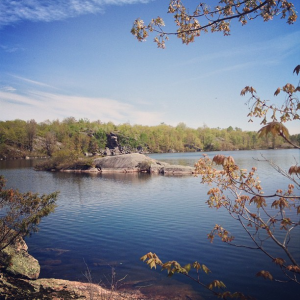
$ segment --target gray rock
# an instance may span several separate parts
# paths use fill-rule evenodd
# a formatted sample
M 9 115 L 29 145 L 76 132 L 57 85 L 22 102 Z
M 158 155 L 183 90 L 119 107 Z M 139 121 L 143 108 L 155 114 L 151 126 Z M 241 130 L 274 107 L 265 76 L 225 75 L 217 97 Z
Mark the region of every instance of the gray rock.
M 111 156 L 112 155 L 110 150 L 107 146 L 104 151 L 104 155 Z
M 16 241 L 5 248 L 0 252 L 0 263 L 8 273 L 15 276 L 22 277 L 30 279 L 38 279 L 40 272 L 40 266 L 38 261 L 27 252 L 28 247 L 24 240 L 20 236 Z
M 130 172 L 139 172 L 140 170 L 140 166 L 143 164 L 148 164 L 150 165 L 154 160 L 144 155 L 137 153 L 132 153 L 134 154 L 129 154 L 112 156 L 108 156 L 103 158 L 99 158 L 94 160 L 95 168 L 97 168 L 101 170 L 101 172 L 125 172 L 123 173 Z
M 173 175 L 189 175 L 194 173 L 194 167 L 185 166 L 171 165 L 167 163 L 158 161 L 147 156 L 142 154 L 136 153 L 121 155 L 114 156 L 110 156 L 102 158 L 95 159 L 94 162 L 95 168 L 101 172 L 106 173 L 111 173 L 115 172 L 119 173 L 138 172 L 144 172 L 160 174 Z

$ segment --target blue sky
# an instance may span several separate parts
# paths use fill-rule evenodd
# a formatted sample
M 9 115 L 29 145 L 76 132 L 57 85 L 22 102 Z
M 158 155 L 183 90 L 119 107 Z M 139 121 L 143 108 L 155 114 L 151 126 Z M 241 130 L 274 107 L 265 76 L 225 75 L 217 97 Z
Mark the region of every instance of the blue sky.
M 284 102 L 283 94 L 273 98 L 274 91 L 288 82 L 297 85 L 299 78 L 292 72 L 296 65 L 300 63 L 300 19 L 293 25 L 288 25 L 285 20 L 278 18 L 266 23 L 258 19 L 242 27 L 238 22 L 232 21 L 232 31 L 230 37 L 224 37 L 221 33 L 205 34 L 188 46 L 184 45 L 175 37 L 171 37 L 164 50 L 158 49 L 152 41 L 154 36 L 149 37 L 147 42 L 139 43 L 130 33 L 133 22 L 138 16 L 148 22 L 152 18 L 158 16 L 165 18 L 166 25 L 173 29 L 172 19 L 166 13 L 169 0 L 26 0 L 20 1 L 0 0 L 0 120 L 33 119 L 39 122 L 58 119 L 62 120 L 67 117 L 85 118 L 118 124 L 129 122 L 130 124 L 157 125 L 163 122 L 175 127 L 180 121 L 193 128 L 204 126 L 226 128 L 230 126 L 239 127 L 245 130 L 259 130 L 259 121 L 248 123 L 247 117 L 248 109 L 245 103 L 249 97 L 241 97 L 240 92 L 247 84 L 255 87 L 261 98 L 268 99 L 277 104 Z M 292 133 L 300 133 L 299 125 L 295 122 L 286 125 Z M 297 11 L 300 10 L 300 1 L 294 1 Z M 187 1 L 196 4 L 197 0 Z

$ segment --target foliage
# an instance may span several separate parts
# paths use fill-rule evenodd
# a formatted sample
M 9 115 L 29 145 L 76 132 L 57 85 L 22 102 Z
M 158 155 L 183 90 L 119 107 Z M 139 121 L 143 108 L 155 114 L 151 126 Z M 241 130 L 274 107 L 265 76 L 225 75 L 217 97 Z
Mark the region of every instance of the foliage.
M 300 149 L 299 145 L 297 145 L 290 140 L 288 130 L 283 124 L 288 121 L 295 121 L 300 120 L 300 117 L 298 112 L 300 109 L 300 104 L 299 99 L 296 95 L 297 92 L 300 92 L 300 86 L 294 87 L 292 84 L 288 83 L 282 88 L 278 87 L 273 95 L 278 96 L 282 90 L 286 94 L 284 104 L 280 107 L 275 106 L 277 105 L 272 104 L 270 105 L 266 100 L 262 100 L 257 96 L 254 88 L 247 86 L 241 91 L 241 95 L 245 95 L 245 94 L 250 92 L 251 96 L 248 102 L 250 110 L 248 117 L 250 117 L 249 122 L 252 122 L 253 117 L 263 118 L 261 124 L 265 126 L 260 129 L 259 134 L 260 137 L 269 133 L 275 136 L 276 135 L 281 136 L 283 139 L 294 147 Z M 300 68 L 300 64 L 294 69 L 294 73 L 299 74 Z M 270 111 L 271 113 L 271 122 L 267 123 L 267 116 Z M 278 122 L 277 115 L 280 114 Z M 255 102 L 252 104 L 250 103 Z
M 289 247 L 290 240 L 291 240 L 296 227 L 300 225 L 299 221 L 300 205 L 299 201 L 300 197 L 295 194 L 295 184 L 298 189 L 300 185 L 296 180 L 296 176 L 292 177 L 288 173 L 284 173 L 294 184 L 289 184 L 285 190 L 278 189 L 274 194 L 265 195 L 255 167 L 248 172 L 238 167 L 235 163 L 233 158 L 222 155 L 216 155 L 212 160 L 206 156 L 198 161 L 195 167 L 197 172 L 201 177 L 203 183 L 212 186 L 208 192 L 209 198 L 207 203 L 210 208 L 225 208 L 232 217 L 239 222 L 255 246 L 241 245 L 234 244 L 234 237 L 224 228 L 220 225 L 216 225 L 208 236 L 211 242 L 217 235 L 222 241 L 231 245 L 253 249 L 259 249 L 269 257 L 274 263 L 278 265 L 289 280 L 300 284 L 298 272 L 300 272 L 299 265 Z M 275 247 L 279 247 L 287 258 L 274 257 L 264 245 L 271 241 Z M 257 275 L 273 280 L 271 274 L 265 271 L 261 271 Z M 221 170 L 217 168 L 217 166 L 221 166 Z
M 225 228 L 217 224 L 207 236 L 212 241 L 217 236 L 224 242 L 234 246 L 260 250 L 265 254 L 281 269 L 287 280 L 300 284 L 299 276 L 300 270 L 299 263 L 289 245 L 295 231 L 300 224 L 299 219 L 300 207 L 299 203 L 300 197 L 294 190 L 300 188 L 300 169 L 298 164 L 291 166 L 288 172 L 283 170 L 273 162 L 263 157 L 263 161 L 267 162 L 279 173 L 289 179 L 291 183 L 284 189 L 277 189 L 273 194 L 265 195 L 255 167 L 249 172 L 236 165 L 233 158 L 217 155 L 212 159 L 205 156 L 195 164 L 196 171 L 201 177 L 201 182 L 210 186 L 207 203 L 210 208 L 225 208 L 231 217 L 238 221 L 255 246 L 235 244 L 234 238 Z M 260 17 L 267 21 L 280 14 L 282 18 L 287 18 L 287 23 L 292 24 L 296 21 L 297 16 L 292 3 L 285 0 L 271 0 L 261 1 L 243 0 L 219 0 L 217 6 L 211 8 L 204 3 L 200 3 L 191 15 L 181 0 L 170 0 L 168 13 L 173 15 L 178 32 L 167 32 L 163 31 L 164 21 L 159 16 L 147 25 L 140 19 L 136 19 L 132 28 L 131 33 L 140 41 L 144 41 L 152 31 L 158 33 L 154 40 L 159 48 L 165 48 L 165 43 L 169 35 L 177 35 L 184 44 L 188 44 L 210 28 L 211 32 L 219 31 L 226 35 L 230 34 L 230 20 L 237 18 L 243 26 L 250 20 Z M 278 96 L 282 90 L 286 95 L 283 106 L 269 105 L 266 100 L 261 100 L 253 87 L 247 86 L 241 91 L 241 95 L 251 94 L 248 104 L 250 109 L 248 116 L 251 122 L 253 117 L 263 118 L 261 124 L 264 125 L 259 131 L 258 139 L 267 136 L 280 137 L 295 148 L 300 148 L 297 142 L 298 136 L 290 137 L 287 127 L 282 124 L 288 121 L 295 121 L 299 120 L 300 103 L 296 93 L 300 91 L 300 86 L 295 87 L 289 83 L 277 89 L 273 95 Z M 180 273 L 187 276 L 191 268 L 191 264 L 182 268 L 177 261 L 171 261 L 164 264 L 160 261 L 157 255 L 150 252 L 141 258 L 152 268 L 159 264 L 163 269 L 167 269 L 169 274 Z M 271 243 L 283 251 L 283 257 L 275 257 L 264 244 Z M 255 275 L 271 280 L 276 280 L 269 271 L 261 270 Z M 300 71 L 300 64 L 293 71 L 298 75 Z M 198 280 L 191 278 L 201 285 L 206 286 Z M 233 127 L 228 127 L 227 132 L 232 132 Z M 257 137 L 253 136 L 253 144 Z M 270 116 L 271 122 L 266 121 Z
M 222 241 L 232 246 L 260 250 L 276 265 L 280 268 L 285 277 L 287 282 L 293 282 L 300 285 L 300 267 L 296 254 L 299 248 L 295 250 L 290 244 L 292 239 L 299 238 L 296 232 L 299 228 L 300 200 L 299 192 L 300 186 L 300 168 L 298 164 L 291 166 L 289 170 L 285 171 L 271 161 L 262 156 L 264 161 L 269 163 L 274 169 L 290 181 L 285 189 L 278 188 L 272 194 L 265 194 L 257 173 L 257 169 L 253 167 L 250 171 L 243 169 L 236 165 L 233 157 L 220 154 L 215 156 L 211 159 L 205 154 L 195 165 L 195 171 L 201 178 L 201 183 L 209 186 L 207 203 L 209 207 L 217 209 L 224 208 L 229 214 L 234 219 L 242 226 L 250 240 L 251 244 L 236 244 L 234 236 L 221 225 L 216 224 L 208 235 L 208 239 L 212 242 L 216 236 Z M 279 108 L 274 105 L 268 105 L 257 96 L 253 87 L 245 87 L 240 94 L 245 95 L 246 91 L 251 93 L 250 101 L 254 100 L 254 104 L 250 107 L 251 111 L 248 116 L 263 117 L 262 124 L 267 124 L 259 130 L 259 136 L 270 134 L 284 138 L 288 143 L 299 149 L 289 138 L 289 132 L 282 122 L 299 120 L 298 112 L 300 108 L 299 101 L 295 94 L 300 91 L 299 85 L 296 89 L 290 84 L 286 84 L 282 90 L 287 93 L 286 102 Z M 223 285 L 220 281 L 206 285 L 197 277 L 190 276 L 189 273 L 192 267 L 198 271 L 202 266 L 196 262 L 182 267 L 177 261 L 161 262 L 157 255 L 150 252 L 141 258 L 152 268 L 158 265 L 167 270 L 170 277 L 175 273 L 183 274 L 206 288 L 219 287 Z M 255 276 L 278 282 L 284 282 L 276 278 L 267 270 L 261 270 Z M 226 298 L 236 296 L 244 299 L 244 294 L 239 293 L 231 294 L 227 291 L 222 294 L 214 292 L 219 297 Z M 279 248 L 282 257 L 272 255 L 272 247 Z M 267 123 L 267 113 L 270 108 L 273 112 L 271 122 Z M 277 122 L 276 113 L 280 114 L 280 122 Z M 279 94 L 280 89 L 276 89 L 275 95 Z M 227 128 L 230 133 L 232 128 Z M 294 70 L 300 70 L 299 66 Z
M 209 128 L 205 125 L 196 129 L 187 127 L 184 123 L 179 123 L 176 127 L 164 124 L 153 126 L 131 125 L 127 123 L 118 125 L 114 125 L 112 122 L 104 123 L 99 121 L 79 120 L 72 118 L 70 120 L 61 122 L 57 120 L 38 123 L 33 122 L 34 120 L 27 122 L 19 120 L 11 121 L 0 121 L 0 158 L 16 158 L 28 156 L 48 156 L 52 157 L 57 156 L 59 152 L 69 151 L 73 151 L 81 155 L 88 153 L 96 154 L 103 153 L 107 143 L 107 134 L 114 132 L 118 137 L 118 141 L 121 147 L 127 151 L 162 152 L 207 151 L 245 149 L 251 149 L 284 148 L 289 146 L 282 136 L 278 136 L 274 139 L 269 139 L 270 134 L 267 135 L 267 139 L 257 136 L 256 132 L 252 131 L 243 131 L 239 128 L 234 128 L 230 125 L 227 129 L 215 128 Z M 31 153 L 28 144 L 28 133 L 25 129 L 29 122 L 35 123 L 34 136 L 31 140 Z M 290 139 L 295 145 L 300 145 L 300 139 L 295 136 L 291 136 Z
M 93 163 L 91 158 L 86 158 L 82 157 L 82 155 L 74 150 L 61 150 L 51 157 L 51 159 L 41 162 L 35 166 L 36 171 L 37 170 L 56 171 L 67 169 L 76 170 L 84 170 L 89 169 L 92 165 Z
M 28 148 L 31 153 L 33 150 L 33 145 L 34 139 L 36 135 L 36 130 L 37 124 L 35 120 L 33 119 L 26 123 L 26 129 Z
M 231 27 L 231 20 L 236 19 L 243 25 L 246 25 L 248 21 L 261 17 L 264 21 L 268 21 L 279 15 L 283 18 L 287 18 L 287 23 L 292 24 L 296 21 L 297 15 L 292 2 L 285 0 L 267 0 L 263 1 L 255 0 L 218 0 L 218 5 L 211 7 L 208 4 L 200 2 L 190 14 L 190 9 L 185 6 L 184 1 L 178 0 L 170 0 L 168 9 L 168 13 L 173 15 L 174 21 L 178 31 L 168 32 L 164 31 L 163 27 L 165 26 L 164 20 L 160 17 L 155 18 L 147 25 L 139 18 L 135 20 L 131 32 L 139 41 L 144 41 L 152 31 L 156 33 L 154 41 L 159 48 L 165 48 L 165 43 L 170 35 L 175 35 L 182 40 L 182 43 L 187 44 L 192 42 L 203 33 L 207 33 L 210 28 L 210 32 L 222 32 L 225 36 L 230 35 Z
M 94 136 L 98 144 L 99 148 L 105 148 L 106 146 L 107 139 L 105 130 L 103 128 L 99 128 L 94 134 Z
M 205 288 L 209 290 L 216 296 L 223 299 L 230 298 L 249 299 L 251 298 L 243 294 L 238 292 L 232 293 L 228 291 L 217 292 L 215 289 L 225 289 L 226 287 L 222 281 L 218 280 L 214 280 L 208 284 L 204 284 L 200 278 L 200 273 L 201 271 L 207 274 L 212 272 L 204 265 L 196 261 L 192 264 L 188 264 L 183 267 L 176 261 L 170 261 L 163 263 L 155 253 L 150 252 L 140 258 L 142 261 L 147 263 L 147 264 L 151 269 L 160 266 L 162 271 L 166 269 L 170 278 L 176 273 L 185 275 L 185 276 L 199 284 Z
M 290 247 L 292 239 L 298 238 L 296 231 L 300 224 L 299 218 L 300 210 L 300 196 L 297 192 L 300 188 L 300 168 L 298 164 L 291 166 L 289 170 L 285 171 L 271 161 L 262 156 L 264 161 L 268 162 L 275 170 L 291 181 L 285 189 L 277 188 L 275 192 L 268 195 L 264 193 L 262 185 L 257 174 L 257 169 L 253 167 L 250 171 L 243 169 L 236 165 L 233 157 L 220 154 L 215 156 L 211 160 L 206 154 L 195 165 L 195 171 L 201 178 L 201 183 L 209 186 L 207 203 L 209 207 L 217 209 L 224 208 L 229 214 L 234 219 L 242 226 L 250 240 L 251 244 L 237 244 L 233 235 L 222 226 L 217 223 L 208 235 L 208 239 L 212 242 L 216 236 L 224 242 L 232 246 L 261 250 L 274 264 L 278 266 L 286 278 L 286 281 L 300 284 L 300 265 L 296 258 L 297 248 Z M 300 108 L 299 101 L 295 94 L 300 91 L 299 86 L 295 88 L 288 84 L 281 89 L 288 94 L 285 103 L 279 108 L 274 105 L 268 105 L 255 95 L 256 91 L 251 87 L 244 88 L 240 94 L 244 95 L 248 92 L 252 93 L 249 101 L 254 100 L 251 110 L 248 116 L 263 117 L 262 124 L 267 124 L 259 130 L 259 135 L 271 134 L 280 136 L 296 148 L 300 148 L 290 140 L 288 130 L 282 123 L 288 121 L 299 120 L 298 112 Z M 169 275 L 176 273 L 184 274 L 206 288 L 211 288 L 213 284 L 205 285 L 200 280 L 189 275 L 191 264 L 181 267 L 177 261 L 170 261 L 164 264 L 159 259 L 156 254 L 150 252 L 141 258 L 152 268 L 158 265 L 167 270 Z M 279 282 L 284 282 L 276 278 L 267 270 L 260 270 L 256 276 Z M 281 257 L 272 255 L 272 246 L 281 250 Z M 267 123 L 267 113 L 270 108 L 273 112 L 271 122 Z M 226 293 L 220 294 L 214 294 L 220 297 L 231 297 L 235 294 Z M 276 113 L 280 114 L 280 122 L 277 122 Z M 280 89 L 276 89 L 275 95 L 279 94 Z M 196 261 L 192 266 L 198 266 Z M 294 70 L 300 70 L 299 66 Z M 238 294 L 242 298 L 246 296 Z
M 56 137 L 54 133 L 49 131 L 45 135 L 45 146 L 47 154 L 47 155 L 51 157 L 53 154 L 55 150 L 56 141 Z
M 5 180 L 3 176 L 0 176 L 0 251 L 2 250 L 15 241 L 19 237 L 26 235 L 29 235 L 34 232 L 38 231 L 38 225 L 41 219 L 53 212 L 56 206 L 55 202 L 56 202 L 58 194 L 57 191 L 48 195 L 44 195 L 40 196 L 31 192 L 21 193 L 17 190 L 11 189 L 5 189 Z

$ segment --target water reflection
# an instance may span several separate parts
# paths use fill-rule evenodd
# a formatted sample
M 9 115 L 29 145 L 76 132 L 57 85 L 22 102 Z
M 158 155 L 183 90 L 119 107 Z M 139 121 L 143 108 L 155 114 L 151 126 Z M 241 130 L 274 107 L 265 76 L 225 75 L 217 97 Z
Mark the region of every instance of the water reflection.
M 99 176 L 106 180 L 110 180 L 117 181 L 121 183 L 125 183 L 125 184 L 129 182 L 132 184 L 144 184 L 151 180 L 151 176 L 148 175 L 150 174 L 144 173 L 104 173 Z
M 31 159 L 26 160 L 24 159 L 18 159 L 14 160 L 0 160 L 0 170 L 9 169 L 14 169 L 27 168 L 34 167 L 37 162 L 37 160 Z

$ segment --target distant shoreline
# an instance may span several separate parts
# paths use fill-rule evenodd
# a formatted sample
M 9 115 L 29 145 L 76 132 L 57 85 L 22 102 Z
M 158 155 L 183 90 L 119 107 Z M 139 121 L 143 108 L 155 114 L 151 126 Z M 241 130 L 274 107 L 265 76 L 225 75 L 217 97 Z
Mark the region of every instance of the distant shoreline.
M 288 145 L 288 147 L 272 148 L 267 148 L 247 149 L 235 149 L 229 150 L 231 149 L 221 150 L 212 150 L 192 151 L 188 151 L 160 152 L 142 152 L 141 154 L 147 155 L 158 154 L 162 154 L 183 153 L 208 153 L 212 152 L 239 151 L 249 151 L 270 150 L 283 150 L 296 149 Z M 36 155 L 21 155 L 23 156 L 15 157 L 8 157 L 6 158 L 0 157 L 0 161 L 21 160 L 46 159 L 51 159 L 51 157 L 50 156 L 40 155 L 42 156 Z M 92 155 L 94 156 L 90 156 L 90 158 L 104 157 L 108 157 L 110 156 Z M 125 154 L 119 154 L 115 155 L 111 155 L 113 156 L 122 155 L 127 155 Z M 133 152 L 129 154 L 138 153 L 140 152 L 138 152 Z

